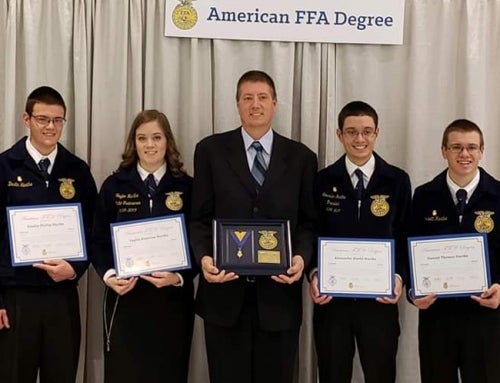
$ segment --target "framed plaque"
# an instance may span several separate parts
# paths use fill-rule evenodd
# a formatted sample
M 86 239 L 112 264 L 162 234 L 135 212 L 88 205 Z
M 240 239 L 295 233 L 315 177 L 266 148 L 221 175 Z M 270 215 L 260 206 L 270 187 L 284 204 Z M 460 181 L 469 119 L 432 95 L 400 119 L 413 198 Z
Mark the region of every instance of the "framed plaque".
M 25 266 L 51 259 L 61 259 L 77 261 L 86 261 L 87 257 L 83 222 L 80 203 L 70 204 L 36 205 L 14 207 L 7 207 L 7 222 L 11 253 L 12 266 Z
M 214 221 L 214 259 L 216 267 L 222 270 L 234 272 L 239 275 L 272 275 L 285 274 L 291 263 L 291 246 L 290 225 L 288 220 L 235 220 L 221 219 Z
M 441 297 L 447 297 L 468 296 L 481 293 L 490 286 L 490 276 L 487 238 L 486 234 L 473 233 L 471 234 L 447 235 L 408 238 L 411 278 L 412 286 L 415 297 L 421 297 L 433 293 Z
M 344 238 L 318 238 L 318 286 L 321 294 L 339 297 L 363 298 L 386 297 L 393 297 L 394 281 L 394 240 L 388 239 Z
M 110 224 L 116 273 L 118 278 L 127 278 L 144 274 L 150 274 L 156 271 L 172 271 L 191 268 L 185 224 L 183 214 L 147 219 L 114 223 Z

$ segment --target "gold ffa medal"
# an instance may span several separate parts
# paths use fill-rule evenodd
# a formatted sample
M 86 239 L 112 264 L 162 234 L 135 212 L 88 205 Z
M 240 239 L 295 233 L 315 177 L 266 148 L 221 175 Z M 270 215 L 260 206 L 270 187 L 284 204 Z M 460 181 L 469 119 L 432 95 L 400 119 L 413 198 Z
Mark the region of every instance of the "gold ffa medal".
M 478 233 L 490 233 L 494 228 L 494 222 L 492 218 L 491 219 L 491 215 L 496 214 L 492 211 L 476 211 L 475 214 L 478 215 L 475 220 L 474 223 L 474 227 Z
M 167 208 L 173 211 L 179 211 L 183 206 L 183 201 L 180 195 L 184 193 L 179 191 L 174 191 L 172 192 L 166 193 L 167 197 L 165 201 L 165 204 Z
M 193 0 L 179 0 L 180 4 L 177 4 L 172 13 L 172 20 L 175 26 L 180 29 L 184 30 L 188 30 L 192 28 L 196 25 L 198 17 L 196 9 L 192 5 Z
M 75 195 L 75 189 L 73 185 L 74 179 L 66 178 L 60 178 L 62 179 L 57 180 L 61 182 L 59 189 L 60 194 L 63 198 L 68 200 L 72 199 Z
M 234 231 L 230 231 L 230 234 L 237 248 L 236 255 L 237 258 L 242 258 L 244 254 L 243 253 L 243 248 L 246 243 L 251 236 L 249 231 L 235 230 Z
M 370 209 L 373 215 L 377 217 L 381 217 L 386 216 L 390 209 L 389 203 L 385 200 L 390 197 L 387 195 L 372 195 L 371 197 L 373 200 L 371 204 Z
M 247 241 L 250 236 L 248 231 L 234 231 L 230 233 L 232 237 L 237 246 L 237 250 L 236 255 L 239 259 L 243 257 L 243 247 Z
M 274 231 L 262 230 L 264 231 L 259 231 L 260 236 L 258 241 L 261 248 L 268 250 L 271 250 L 277 247 L 278 243 L 278 240 L 274 235 L 278 232 Z

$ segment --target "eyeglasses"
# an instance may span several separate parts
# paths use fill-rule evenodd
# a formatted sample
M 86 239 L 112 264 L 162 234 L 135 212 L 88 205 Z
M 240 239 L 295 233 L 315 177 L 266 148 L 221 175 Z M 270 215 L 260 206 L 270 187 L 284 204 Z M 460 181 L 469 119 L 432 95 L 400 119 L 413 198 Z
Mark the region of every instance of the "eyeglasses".
M 470 145 L 464 146 L 459 144 L 455 144 L 447 147 L 446 149 L 451 152 L 457 154 L 461 153 L 464 149 L 470 154 L 475 154 L 479 152 L 480 148 L 480 146 L 472 144 Z
M 349 129 L 343 130 L 342 134 L 347 136 L 353 139 L 357 137 L 357 136 L 361 134 L 364 138 L 369 138 L 373 137 L 376 133 L 376 129 L 367 128 L 360 131 L 359 131 L 355 129 Z
M 52 122 L 55 127 L 62 127 L 66 121 L 66 119 L 61 117 L 58 117 L 50 118 L 46 116 L 41 116 L 31 115 L 35 120 L 39 126 L 44 127 L 48 126 L 51 122 Z

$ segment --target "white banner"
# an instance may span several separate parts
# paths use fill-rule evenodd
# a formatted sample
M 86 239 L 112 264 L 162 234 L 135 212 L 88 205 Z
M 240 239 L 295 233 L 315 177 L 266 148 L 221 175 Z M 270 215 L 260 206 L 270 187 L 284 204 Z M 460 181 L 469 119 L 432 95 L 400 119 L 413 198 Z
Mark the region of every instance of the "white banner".
M 166 0 L 165 29 L 165 36 L 178 37 L 221 39 L 286 41 L 303 42 L 352 43 L 375 44 L 403 44 L 404 8 L 405 0 L 253 0 L 249 2 L 233 0 Z

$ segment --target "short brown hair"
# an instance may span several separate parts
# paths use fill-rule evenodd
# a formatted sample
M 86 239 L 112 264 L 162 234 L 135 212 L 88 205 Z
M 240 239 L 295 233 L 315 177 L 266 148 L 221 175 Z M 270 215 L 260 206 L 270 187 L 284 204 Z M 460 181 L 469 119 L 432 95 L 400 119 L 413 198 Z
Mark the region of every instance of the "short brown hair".
M 378 125 L 378 115 L 374 108 L 368 104 L 362 101 L 352 101 L 345 105 L 340 112 L 338 116 L 338 127 L 342 132 L 344 123 L 347 118 L 351 116 L 367 116 L 372 118 L 377 129 Z
M 484 141 L 483 134 L 481 130 L 476 123 L 466 119 L 457 119 L 449 124 L 445 129 L 443 133 L 442 140 L 442 147 L 445 148 L 447 147 L 448 143 L 449 134 L 453 132 L 477 132 L 480 137 L 480 147 L 483 148 L 484 146 Z
M 266 73 L 262 71 L 255 70 L 251 70 L 243 74 L 238 81 L 237 86 L 236 97 L 236 101 L 239 101 L 240 95 L 240 88 L 243 83 L 248 82 L 263 82 L 269 85 L 271 89 L 272 96 L 273 100 L 277 100 L 277 95 L 275 85 L 273 79 Z
M 63 98 L 60 93 L 56 90 L 48 86 L 42 86 L 33 90 L 29 95 L 26 102 L 25 111 L 31 117 L 35 103 L 41 103 L 49 105 L 58 105 L 64 108 L 64 115 L 66 115 L 66 106 Z

